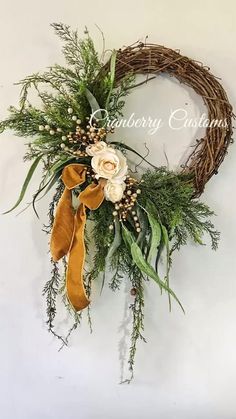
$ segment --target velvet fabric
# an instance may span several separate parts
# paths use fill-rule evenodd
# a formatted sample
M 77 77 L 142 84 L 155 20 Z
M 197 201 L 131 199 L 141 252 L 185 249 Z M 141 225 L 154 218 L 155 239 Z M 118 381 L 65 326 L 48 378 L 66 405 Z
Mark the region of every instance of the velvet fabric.
M 83 273 L 85 256 L 84 230 L 86 222 L 86 208 L 93 210 L 97 209 L 102 203 L 104 199 L 104 182 L 99 182 L 98 184 L 92 183 L 87 186 L 79 195 L 79 205 L 76 211 L 72 208 L 72 189 L 84 183 L 86 178 L 87 166 L 80 164 L 72 164 L 65 167 L 62 174 L 62 180 L 65 186 L 65 189 L 59 201 L 56 212 L 51 237 L 50 248 L 53 260 L 57 261 L 68 254 L 68 265 L 66 275 L 66 286 L 68 298 L 70 302 L 76 311 L 84 309 L 90 302 L 85 291 L 83 279 Z

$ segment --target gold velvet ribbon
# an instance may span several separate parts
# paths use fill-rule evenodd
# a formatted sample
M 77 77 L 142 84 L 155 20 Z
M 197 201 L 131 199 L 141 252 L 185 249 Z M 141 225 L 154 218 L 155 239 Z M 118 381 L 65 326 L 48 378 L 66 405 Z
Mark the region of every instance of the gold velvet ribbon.
M 104 186 L 103 181 L 97 184 L 93 183 L 87 186 L 79 195 L 79 208 L 75 211 L 72 206 L 72 189 L 85 182 L 87 167 L 81 164 L 71 164 L 64 168 L 62 174 L 62 180 L 65 186 L 65 189 L 58 204 L 52 230 L 50 247 L 53 260 L 57 261 L 68 254 L 68 264 L 66 276 L 66 285 L 68 298 L 76 311 L 82 310 L 83 308 L 87 307 L 90 302 L 86 294 L 83 281 L 83 272 L 85 256 L 84 230 L 86 222 L 86 208 L 93 210 L 97 209 L 102 203 L 104 199 L 104 194 L 103 190 Z

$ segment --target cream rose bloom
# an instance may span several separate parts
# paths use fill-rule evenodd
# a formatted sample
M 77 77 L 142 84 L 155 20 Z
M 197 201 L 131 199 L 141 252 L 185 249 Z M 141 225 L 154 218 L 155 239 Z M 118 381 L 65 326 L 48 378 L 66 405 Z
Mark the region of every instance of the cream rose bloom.
M 99 152 L 93 156 L 91 161 L 91 165 L 96 175 L 96 179 L 102 178 L 119 183 L 123 183 L 126 177 L 128 169 L 127 162 L 125 156 L 118 150 L 112 149 L 111 147 L 107 147 L 104 151 Z
M 120 183 L 110 182 L 112 181 L 107 181 L 107 182 L 104 188 L 104 194 L 106 199 L 114 203 L 120 201 L 122 198 L 126 185 L 124 182 Z
M 95 156 L 97 154 L 102 152 L 107 149 L 107 144 L 103 141 L 98 141 L 97 143 L 90 145 L 86 147 L 86 153 L 90 156 Z

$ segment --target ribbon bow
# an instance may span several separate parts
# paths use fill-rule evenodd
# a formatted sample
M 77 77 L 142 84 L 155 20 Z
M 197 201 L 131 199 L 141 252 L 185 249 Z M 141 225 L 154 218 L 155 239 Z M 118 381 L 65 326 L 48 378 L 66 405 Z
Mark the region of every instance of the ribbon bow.
M 72 189 L 84 183 L 86 179 L 87 166 L 80 164 L 71 164 L 64 168 L 62 174 L 62 180 L 65 186 L 65 189 L 59 201 L 52 230 L 50 248 L 53 260 L 57 261 L 68 254 L 68 265 L 66 275 L 66 287 L 69 300 L 77 312 L 87 307 L 90 302 L 86 294 L 83 281 L 83 272 L 85 256 L 84 230 L 86 222 L 86 208 L 93 210 L 97 209 L 102 203 L 104 199 L 104 194 L 103 190 L 104 186 L 102 182 L 97 184 L 93 183 L 87 186 L 80 194 L 78 198 L 80 203 L 76 212 L 72 207 Z

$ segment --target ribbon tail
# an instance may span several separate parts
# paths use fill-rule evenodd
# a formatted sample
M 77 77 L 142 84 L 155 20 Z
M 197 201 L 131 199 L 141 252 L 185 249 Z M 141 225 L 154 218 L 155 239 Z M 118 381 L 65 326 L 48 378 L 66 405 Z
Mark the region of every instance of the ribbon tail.
M 71 246 L 73 238 L 75 226 L 74 227 L 75 218 L 73 208 L 72 209 L 71 191 L 66 188 L 65 189 L 59 201 L 57 208 L 53 226 L 51 235 L 50 248 L 53 260 L 57 261 L 67 254 Z
M 74 217 L 74 232 L 73 241 L 72 241 L 69 255 L 66 279 L 67 292 L 68 298 L 71 303 L 76 311 L 82 310 L 88 306 L 90 302 L 86 295 L 83 279 L 83 275 L 85 256 L 84 230 L 86 222 L 86 209 L 84 204 L 81 204 L 77 211 L 76 215 Z
M 68 254 L 68 263 L 66 275 L 66 286 L 68 298 L 70 302 L 76 311 L 82 310 L 88 306 L 90 302 L 86 294 L 83 280 L 83 276 L 85 257 L 84 231 L 86 222 L 86 207 L 92 210 L 96 209 L 100 206 L 104 199 L 104 194 L 103 190 L 104 186 L 101 181 L 98 185 L 94 184 L 90 185 L 79 195 L 80 205 L 75 214 L 72 205 L 71 189 L 75 186 L 84 182 L 85 170 L 83 166 L 77 165 L 72 165 L 63 170 L 63 181 L 66 187 L 58 204 L 52 231 L 50 247 L 52 256 L 55 261 Z

